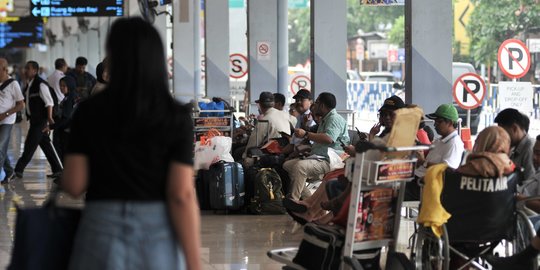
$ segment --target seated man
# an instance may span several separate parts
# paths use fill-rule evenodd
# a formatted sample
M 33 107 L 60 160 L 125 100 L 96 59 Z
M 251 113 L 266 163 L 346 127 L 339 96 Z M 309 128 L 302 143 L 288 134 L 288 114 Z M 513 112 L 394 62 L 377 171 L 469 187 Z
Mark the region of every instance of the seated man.
M 339 151 L 342 151 L 341 143 L 345 144 L 349 144 L 349 139 L 346 120 L 335 111 L 336 103 L 335 95 L 325 92 L 320 94 L 315 103 L 317 109 L 323 116 L 317 132 L 313 133 L 300 128 L 295 129 L 295 135 L 299 138 L 305 138 L 314 142 L 311 152 L 312 155 L 304 159 L 298 158 L 286 161 L 282 166 L 288 173 L 291 181 L 290 186 L 290 198 L 294 200 L 299 200 L 301 196 L 304 198 L 310 197 L 310 193 L 306 188 L 305 183 L 308 178 L 314 178 L 324 174 L 330 171 L 330 166 L 328 154 L 328 148 L 332 148 Z
M 285 103 L 286 103 L 286 99 L 284 95 L 279 93 L 273 93 L 275 102 L 274 104 L 274 108 L 283 113 L 287 115 L 288 118 L 289 116 L 289 120 L 291 123 L 292 127 L 295 127 L 297 123 L 297 118 L 294 116 L 290 115 L 288 111 L 284 111 Z
M 510 136 L 511 140 L 512 151 L 510 157 L 516 166 L 523 169 L 523 179 L 521 180 L 531 179 L 535 173 L 535 169 L 533 165 L 532 154 L 532 148 L 534 143 L 528 135 L 529 124 L 530 122 L 528 117 L 515 109 L 510 108 L 502 111 L 495 117 L 494 122 L 507 131 Z
M 435 130 L 441 137 L 433 142 L 434 148 L 429 151 L 428 155 L 424 158 L 422 150 L 417 153 L 418 161 L 417 163 L 419 167 L 415 171 L 416 180 L 415 181 L 408 182 L 405 197 L 405 201 L 416 201 L 420 199 L 420 188 L 417 182 L 417 180 L 423 178 L 425 175 L 427 168 L 433 165 L 441 163 L 445 163 L 450 167 L 454 169 L 460 165 L 464 149 L 464 145 L 457 131 L 458 113 L 455 107 L 451 104 L 443 104 L 438 107 L 435 113 L 425 115 L 429 118 L 435 120 Z
M 279 111 L 274 108 L 274 95 L 269 92 L 262 92 L 258 100 L 254 101 L 258 104 L 261 114 L 260 120 L 263 120 L 256 125 L 255 129 L 250 136 L 243 155 L 244 160 L 244 164 L 246 167 L 250 167 L 253 161 L 247 157 L 247 151 L 253 147 L 260 147 L 270 139 L 275 138 L 281 138 L 280 131 L 290 135 L 291 131 L 290 124 L 288 115 Z

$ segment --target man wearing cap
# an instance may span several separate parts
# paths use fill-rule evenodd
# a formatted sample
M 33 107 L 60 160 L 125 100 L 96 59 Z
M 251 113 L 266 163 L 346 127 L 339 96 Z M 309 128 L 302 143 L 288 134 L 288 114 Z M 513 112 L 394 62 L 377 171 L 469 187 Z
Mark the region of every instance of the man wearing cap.
M 384 126 L 385 128 L 379 137 L 383 137 L 390 133 L 392 125 L 391 120 L 392 122 L 392 117 L 395 111 L 402 108 L 406 106 L 404 102 L 400 97 L 394 95 L 385 100 L 383 106 L 379 110 L 379 122 L 372 127 L 369 134 L 369 140 L 371 141 L 380 131 L 381 126 Z
M 341 144 L 349 144 L 349 139 L 346 120 L 335 111 L 336 103 L 336 99 L 334 95 L 328 92 L 324 92 L 320 94 L 315 103 L 315 109 L 322 114 L 321 122 L 316 133 L 306 131 L 300 128 L 295 129 L 295 136 L 309 140 L 314 142 L 311 151 L 312 155 L 304 159 L 298 158 L 286 161 L 282 167 L 288 172 L 290 179 L 290 199 L 299 201 L 300 197 L 306 198 L 310 196 L 310 192 L 306 188 L 305 183 L 308 178 L 312 179 L 321 176 L 330 171 L 330 166 L 328 153 L 328 149 L 332 148 L 338 151 L 343 151 Z
M 312 104 L 312 97 L 311 92 L 305 89 L 300 89 L 292 98 L 295 99 L 300 115 L 297 122 L 296 128 L 301 128 L 307 131 L 311 126 L 316 125 L 312 118 L 310 108 Z
M 424 177 L 428 167 L 436 164 L 445 163 L 451 168 L 455 169 L 460 165 L 464 149 L 464 145 L 457 131 L 458 118 L 458 113 L 455 107 L 451 104 L 443 104 L 438 107 L 435 113 L 425 115 L 430 119 L 435 120 L 434 126 L 436 131 L 441 137 L 433 142 L 434 148 L 429 151 L 428 155 L 424 158 L 422 152 L 418 152 L 418 167 L 415 172 L 416 178 L 419 179 Z M 419 200 L 420 190 L 416 181 L 408 182 L 405 196 L 405 200 Z
M 250 136 L 243 155 L 245 165 L 250 166 L 249 161 L 246 165 L 247 150 L 253 147 L 260 147 L 270 139 L 273 138 L 277 138 L 281 137 L 280 132 L 291 134 L 291 130 L 288 115 L 279 111 L 274 108 L 274 95 L 269 92 L 262 92 L 258 100 L 254 101 L 258 104 L 261 115 L 260 121 Z

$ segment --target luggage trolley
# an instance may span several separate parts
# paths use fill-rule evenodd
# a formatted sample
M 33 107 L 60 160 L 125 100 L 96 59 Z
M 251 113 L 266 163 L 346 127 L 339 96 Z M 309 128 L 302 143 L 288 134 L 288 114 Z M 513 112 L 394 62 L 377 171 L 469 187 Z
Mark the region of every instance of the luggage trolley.
M 355 158 L 347 161 L 345 176 L 352 181 L 351 197 L 349 206 L 347 226 L 345 230 L 345 242 L 343 246 L 342 269 L 362 269 L 354 255 L 354 251 L 359 251 L 389 246 L 389 251 L 395 251 L 399 231 L 401 207 L 405 193 L 405 183 L 414 179 L 414 172 L 416 165 L 417 158 L 400 158 L 407 152 L 425 150 L 429 150 L 430 146 L 393 147 L 377 146 L 366 142 L 360 149 L 357 145 L 357 154 Z M 272 259 L 284 264 L 293 269 L 306 269 L 301 266 L 292 261 L 299 248 L 283 248 L 269 251 L 267 255 Z M 386 153 L 390 156 L 399 156 L 396 158 L 377 161 L 367 159 L 365 151 L 374 149 Z

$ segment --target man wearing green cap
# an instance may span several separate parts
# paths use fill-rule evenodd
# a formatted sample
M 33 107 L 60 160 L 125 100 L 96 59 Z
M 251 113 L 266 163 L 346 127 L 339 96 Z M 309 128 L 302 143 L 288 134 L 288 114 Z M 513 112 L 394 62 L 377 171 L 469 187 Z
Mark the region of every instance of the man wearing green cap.
M 434 149 L 430 150 L 427 156 L 424 158 L 421 151 L 419 154 L 418 161 L 419 167 L 416 169 L 415 174 L 417 179 L 424 178 L 427 168 L 436 164 L 445 163 L 450 167 L 455 169 L 460 165 L 464 149 L 464 145 L 457 131 L 458 118 L 458 113 L 455 107 L 451 104 L 443 104 L 438 107 L 435 113 L 426 115 L 426 117 L 435 120 L 435 130 L 441 137 L 433 142 Z M 420 193 L 418 184 L 415 181 L 407 183 L 405 200 L 419 200 Z

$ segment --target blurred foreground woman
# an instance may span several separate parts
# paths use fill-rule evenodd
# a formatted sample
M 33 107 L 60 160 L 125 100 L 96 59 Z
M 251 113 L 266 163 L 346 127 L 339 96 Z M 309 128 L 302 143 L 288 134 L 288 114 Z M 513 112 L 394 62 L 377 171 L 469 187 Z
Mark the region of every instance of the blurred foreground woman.
M 109 61 L 110 80 L 106 90 L 81 103 L 74 114 L 65 163 L 63 190 L 74 196 L 82 196 L 86 190 L 86 204 L 76 238 L 69 269 L 201 269 L 199 251 L 200 247 L 199 214 L 194 191 L 192 162 L 193 134 L 192 122 L 188 110 L 174 101 L 168 90 L 164 48 L 158 33 L 151 25 L 139 18 L 123 18 L 115 21 L 110 30 L 106 45 L 107 56 Z

